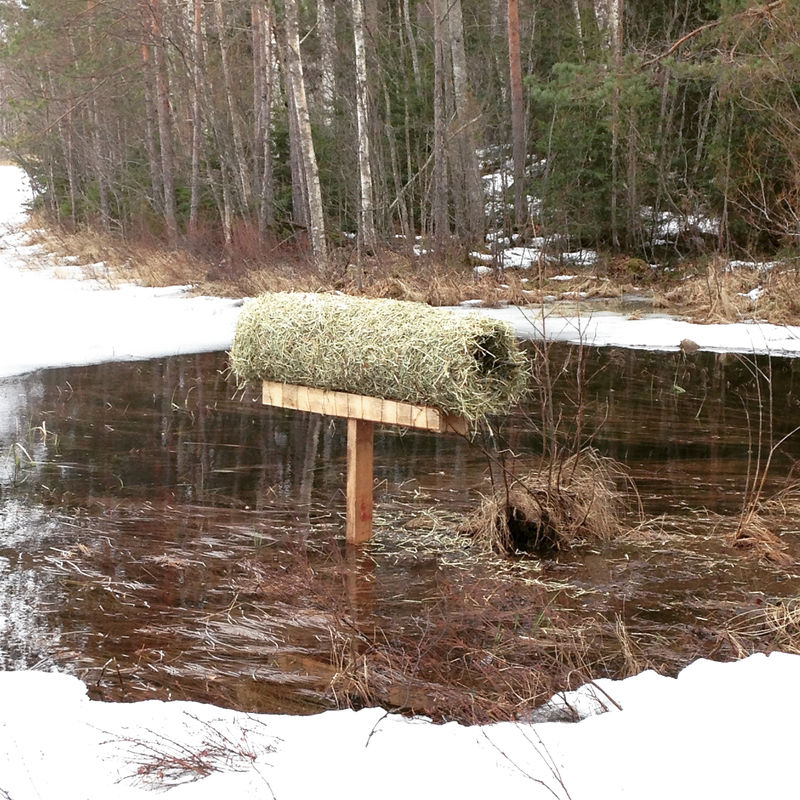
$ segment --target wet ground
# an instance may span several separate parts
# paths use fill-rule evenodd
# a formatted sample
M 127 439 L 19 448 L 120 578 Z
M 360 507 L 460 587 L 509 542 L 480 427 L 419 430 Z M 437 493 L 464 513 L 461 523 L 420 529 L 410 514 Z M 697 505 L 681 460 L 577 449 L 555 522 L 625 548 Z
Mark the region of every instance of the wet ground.
M 0 382 L 0 669 L 60 668 L 84 678 L 94 696 L 114 700 L 161 698 L 205 700 L 254 711 L 308 712 L 340 705 L 372 703 L 466 720 L 524 716 L 549 692 L 595 675 L 624 675 L 650 665 L 671 673 L 699 655 L 725 658 L 774 644 L 768 637 L 745 641 L 725 633 L 733 621 L 799 592 L 800 572 L 794 564 L 780 565 L 735 550 L 724 537 L 770 447 L 800 422 L 796 361 L 701 354 L 692 355 L 552 347 L 550 368 L 559 441 L 577 437 L 627 465 L 650 523 L 647 535 L 607 544 L 585 543 L 544 561 L 528 555 L 509 559 L 482 553 L 457 528 L 488 489 L 485 441 L 382 429 L 376 433 L 376 531 L 371 543 L 356 551 L 344 547 L 345 426 L 342 422 L 274 409 L 234 396 L 223 353 L 44 371 Z M 512 451 L 533 457 L 542 450 L 540 406 L 534 397 L 526 411 L 503 423 L 498 434 Z M 800 442 L 791 437 L 774 456 L 762 491 L 765 498 L 790 481 Z M 800 558 L 800 521 L 789 510 L 774 527 L 793 558 Z

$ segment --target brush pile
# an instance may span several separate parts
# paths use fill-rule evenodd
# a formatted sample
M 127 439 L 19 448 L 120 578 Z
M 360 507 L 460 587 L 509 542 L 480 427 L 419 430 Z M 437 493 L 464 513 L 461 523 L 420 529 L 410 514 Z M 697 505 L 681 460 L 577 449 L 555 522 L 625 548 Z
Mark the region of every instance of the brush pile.
M 520 349 L 510 326 L 499 321 L 437 309 L 418 303 L 310 293 L 267 293 L 248 302 L 241 313 L 231 352 L 231 366 L 240 383 L 268 380 L 373 396 L 431 406 L 475 421 L 489 414 L 506 413 L 519 401 L 525 390 L 528 377 L 526 356 Z

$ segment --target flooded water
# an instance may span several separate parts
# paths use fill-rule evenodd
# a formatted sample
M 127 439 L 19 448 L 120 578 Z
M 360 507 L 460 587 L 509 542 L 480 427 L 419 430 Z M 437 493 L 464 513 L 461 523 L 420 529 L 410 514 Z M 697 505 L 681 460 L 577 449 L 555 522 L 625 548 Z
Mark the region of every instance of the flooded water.
M 730 622 L 777 599 L 797 596 L 800 580 L 796 566 L 779 566 L 733 549 L 723 535 L 725 517 L 741 510 L 749 475 L 763 466 L 770 446 L 800 423 L 798 362 L 703 354 L 692 355 L 553 347 L 554 415 L 562 438 L 576 437 L 628 466 L 648 518 L 661 517 L 645 538 L 573 547 L 552 560 L 484 555 L 457 528 L 487 490 L 487 456 L 482 447 L 458 438 L 379 428 L 375 444 L 375 536 L 359 551 L 344 547 L 345 424 L 339 421 L 263 407 L 249 398 L 235 398 L 224 353 L 44 371 L 0 383 L 0 669 L 57 668 L 85 679 L 94 697 L 114 700 L 160 698 L 205 700 L 247 710 L 304 713 L 339 705 L 371 703 L 465 720 L 524 716 L 550 691 L 591 675 L 620 676 L 649 665 L 671 673 L 700 655 L 733 658 L 743 643 L 724 633 Z M 539 405 L 534 401 L 499 431 L 515 453 L 534 456 L 542 451 Z M 791 481 L 800 442 L 790 437 L 774 456 L 764 487 L 765 498 Z M 800 522 L 789 513 L 775 529 L 794 558 L 800 557 Z M 762 638 L 746 646 L 768 648 L 772 641 Z

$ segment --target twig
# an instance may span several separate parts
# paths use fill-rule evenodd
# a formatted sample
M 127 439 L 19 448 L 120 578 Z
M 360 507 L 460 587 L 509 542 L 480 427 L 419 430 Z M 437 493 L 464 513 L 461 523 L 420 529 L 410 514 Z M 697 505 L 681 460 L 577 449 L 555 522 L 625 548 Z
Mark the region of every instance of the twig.
M 662 60 L 672 54 L 686 42 L 707 30 L 718 27 L 724 20 L 720 18 L 704 24 L 684 35 L 671 45 L 667 50 L 643 63 L 641 66 L 642 69 Z M 752 17 L 761 15 L 766 16 L 783 4 L 783 0 L 776 0 L 766 5 L 758 7 L 752 7 L 731 16 L 732 20 L 748 16 Z

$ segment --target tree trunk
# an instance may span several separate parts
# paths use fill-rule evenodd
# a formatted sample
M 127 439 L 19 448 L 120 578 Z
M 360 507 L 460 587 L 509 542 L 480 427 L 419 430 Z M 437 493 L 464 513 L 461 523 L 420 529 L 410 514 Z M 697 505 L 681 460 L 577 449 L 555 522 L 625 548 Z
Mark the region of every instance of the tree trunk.
M 164 191 L 164 216 L 168 241 L 171 247 L 177 246 L 178 233 L 177 214 L 175 192 L 175 175 L 172 136 L 172 128 L 164 53 L 163 18 L 160 4 L 161 0 L 150 0 L 150 3 L 157 102 L 157 112 L 161 157 L 161 167 Z
M 302 160 L 305 193 L 308 201 L 309 223 L 309 231 L 312 251 L 318 273 L 323 277 L 328 277 L 329 267 L 324 218 L 318 167 L 313 141 L 304 80 L 302 58 L 300 47 L 298 9 L 296 0 L 285 0 L 286 56 L 290 88 L 292 95 L 297 127 L 297 144 Z
M 443 26 L 448 0 L 433 0 L 434 34 L 434 90 L 433 94 L 434 108 L 433 180 L 432 216 L 435 247 L 437 254 L 441 255 L 444 251 L 450 234 L 448 208 L 448 197 L 449 193 L 447 165 L 445 104 L 444 91 L 445 72 L 444 65 Z
M 584 41 L 583 26 L 581 14 L 580 4 L 579 0 L 572 0 L 573 13 L 575 20 L 576 34 L 578 46 L 578 52 L 580 56 L 581 63 L 586 62 L 586 55 Z
M 238 180 L 238 192 L 240 196 L 243 211 L 248 211 L 250 204 L 251 194 L 249 172 L 246 160 L 240 121 L 236 107 L 229 65 L 228 50 L 226 40 L 226 28 L 222 4 L 222 0 L 214 0 L 215 18 L 219 41 L 220 59 L 224 90 L 229 116 L 232 134 L 234 155 Z
M 525 226 L 527 219 L 525 184 L 526 151 L 525 112 L 523 93 L 520 41 L 519 0 L 508 0 L 508 30 L 509 68 L 511 103 L 512 141 L 513 174 L 514 182 L 514 205 L 515 227 L 519 230 Z
M 203 61 L 203 23 L 202 19 L 203 7 L 203 0 L 193 0 L 192 37 L 192 140 L 190 194 L 190 209 L 188 225 L 191 237 L 196 237 L 198 228 L 199 201 L 200 195 L 200 173 L 201 151 L 203 136 L 202 99 Z
M 260 182 L 259 213 L 259 235 L 263 239 L 267 230 L 274 225 L 274 190 L 273 163 L 271 141 L 272 111 L 274 95 L 275 58 L 273 47 L 274 32 L 273 28 L 272 7 L 266 8 L 262 0 L 253 4 L 254 52 L 257 74 L 254 84 L 257 88 L 254 98 L 256 122 L 255 137 L 255 147 L 261 149 L 262 167 Z
M 153 72 L 150 45 L 144 40 L 141 46 L 141 54 L 143 73 L 145 112 L 145 135 L 151 184 L 151 201 L 154 207 L 159 213 L 163 213 L 164 205 L 164 193 L 158 144 L 156 135 L 157 125 L 157 109 L 153 94 L 152 87 L 155 83 L 155 77 Z
M 402 5 L 403 21 L 405 26 L 415 83 L 416 90 L 419 91 L 421 84 L 421 76 L 418 52 L 410 15 L 410 0 L 402 0 Z
M 374 217 L 372 173 L 370 160 L 371 142 L 370 115 L 365 46 L 364 13 L 362 0 L 352 0 L 355 60 L 357 128 L 358 134 L 358 154 L 360 191 L 359 236 L 366 252 L 375 253 L 377 246 Z
M 451 0 L 448 19 L 453 72 L 453 86 L 457 128 L 455 134 L 459 147 L 460 170 L 463 176 L 465 217 L 465 233 L 470 243 L 482 241 L 484 234 L 484 214 L 483 191 L 473 130 L 480 117 L 479 111 L 472 103 L 468 83 L 461 0 Z
M 336 14 L 336 5 L 330 0 L 317 0 L 317 23 L 320 48 L 320 70 L 319 103 L 323 124 L 327 127 L 331 126 L 333 122 L 335 106 L 336 88 L 335 62 L 337 49 L 335 36 Z
M 613 48 L 612 61 L 614 73 L 613 77 L 614 83 L 613 88 L 611 130 L 612 135 L 611 148 L 611 181 L 610 216 L 612 245 L 618 250 L 620 246 L 618 210 L 619 176 L 619 142 L 621 107 L 621 75 L 623 59 L 623 20 L 624 0 L 609 0 L 607 8 L 610 40 Z

